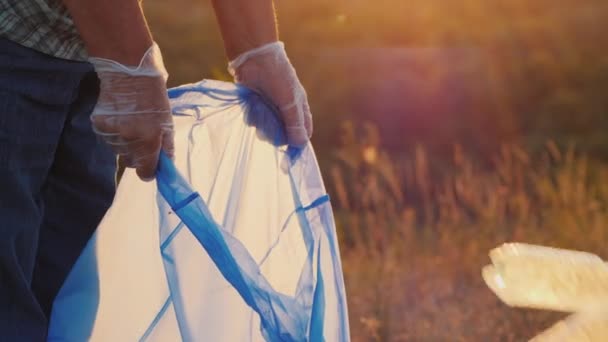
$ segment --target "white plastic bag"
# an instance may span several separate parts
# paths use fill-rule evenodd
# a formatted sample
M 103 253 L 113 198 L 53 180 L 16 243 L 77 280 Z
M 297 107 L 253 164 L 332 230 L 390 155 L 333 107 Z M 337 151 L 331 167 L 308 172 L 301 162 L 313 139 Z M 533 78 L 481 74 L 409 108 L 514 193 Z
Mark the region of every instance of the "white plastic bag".
M 232 84 L 214 81 L 204 81 L 170 90 L 175 126 L 175 164 L 162 155 L 156 182 L 144 183 L 130 169 L 123 175 L 115 201 L 69 276 L 54 303 L 49 335 L 51 341 L 263 341 L 349 341 L 346 300 L 332 212 L 311 144 L 302 149 L 287 148 L 281 125 L 272 111 L 255 92 Z

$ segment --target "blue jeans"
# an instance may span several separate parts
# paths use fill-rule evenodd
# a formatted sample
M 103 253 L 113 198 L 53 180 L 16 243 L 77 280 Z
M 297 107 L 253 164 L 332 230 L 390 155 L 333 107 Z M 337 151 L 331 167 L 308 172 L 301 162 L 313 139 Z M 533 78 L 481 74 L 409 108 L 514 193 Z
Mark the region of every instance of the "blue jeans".
M 89 117 L 98 97 L 98 81 L 91 64 L 54 58 L 0 38 L 0 341 L 43 341 L 46 337 L 48 320 L 53 300 L 73 265 L 111 203 L 115 190 L 115 155 L 93 133 Z

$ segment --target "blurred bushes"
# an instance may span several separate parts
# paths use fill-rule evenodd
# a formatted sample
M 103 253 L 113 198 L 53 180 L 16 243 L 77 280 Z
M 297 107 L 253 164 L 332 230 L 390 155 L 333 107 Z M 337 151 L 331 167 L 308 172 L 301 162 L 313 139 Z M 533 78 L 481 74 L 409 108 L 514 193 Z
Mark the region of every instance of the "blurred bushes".
M 505 242 L 517 241 L 592 252 L 607 259 L 608 229 L 608 169 L 603 165 L 591 162 L 573 149 L 562 150 L 549 140 L 535 157 L 518 145 L 504 145 L 494 159 L 494 168 L 486 169 L 465 153 L 459 145 L 453 146 L 452 161 L 438 163 L 420 145 L 404 160 L 390 159 L 375 139 L 376 133 L 368 126 L 356 127 L 348 123 L 343 135 L 344 147 L 338 150 L 327 183 L 333 196 L 333 203 L 340 234 L 351 321 L 353 341 L 524 341 L 539 333 L 565 315 L 557 313 L 509 308 L 498 300 L 484 284 L 480 274 L 482 266 L 489 262 L 488 251 Z M 360 137 L 353 142 L 352 133 L 357 131 Z
M 463 143 L 466 150 L 474 150 L 493 137 L 495 148 L 504 140 L 521 140 L 538 147 L 549 138 L 555 138 L 560 147 L 573 142 L 582 149 L 604 157 L 608 156 L 608 139 L 604 133 L 608 130 L 608 45 L 608 2 L 601 0 L 578 1 L 572 0 L 486 0 L 445 1 L 441 0 L 381 0 L 372 2 L 360 0 L 309 0 L 305 1 L 277 1 L 281 34 L 309 92 L 318 127 L 315 137 L 318 145 L 335 143 L 334 134 L 343 119 L 349 118 L 351 109 L 361 107 L 352 88 L 362 84 L 374 69 L 361 66 L 359 71 L 341 70 L 341 61 L 329 58 L 322 51 L 351 48 L 438 47 L 443 49 L 462 48 L 475 48 L 483 55 L 483 65 L 477 72 L 489 82 L 477 88 L 473 86 L 467 95 L 478 101 L 463 107 L 454 106 L 454 118 L 435 132 L 416 136 L 417 142 L 427 145 L 444 136 L 446 141 Z M 221 40 L 208 2 L 189 0 L 164 1 L 150 0 L 144 3 L 155 36 L 163 48 L 171 76 L 170 83 L 174 85 L 198 80 L 204 77 L 227 78 Z M 461 82 L 465 87 L 476 82 L 476 75 L 467 75 Z M 458 117 L 472 124 L 469 130 L 459 127 Z M 453 60 L 454 68 L 469 63 L 461 58 Z M 409 72 L 407 65 L 394 71 L 395 75 Z M 410 117 L 414 108 L 394 115 Z M 450 62 L 430 67 L 451 69 Z M 406 120 L 403 129 L 417 125 Z M 366 119 L 374 121 L 376 113 L 369 113 Z M 435 99 L 430 95 L 422 101 L 431 103 Z M 416 129 L 405 132 L 415 136 Z

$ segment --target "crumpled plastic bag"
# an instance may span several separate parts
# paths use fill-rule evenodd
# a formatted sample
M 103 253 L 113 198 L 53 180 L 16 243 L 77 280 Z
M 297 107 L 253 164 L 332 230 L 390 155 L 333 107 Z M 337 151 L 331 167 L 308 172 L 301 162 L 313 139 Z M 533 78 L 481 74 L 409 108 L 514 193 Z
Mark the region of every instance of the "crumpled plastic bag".
M 68 277 L 54 303 L 49 332 L 49 341 L 349 341 L 346 300 L 338 245 L 331 208 L 311 144 L 299 149 L 287 147 L 282 126 L 269 105 L 253 91 L 233 84 L 216 81 L 198 82 L 169 90 L 175 125 L 175 162 L 161 155 L 156 182 L 140 182 L 131 168 L 123 175 L 113 204 Z
M 555 341 L 566 342 L 601 342 L 608 341 L 608 264 L 597 256 L 589 253 L 518 243 L 507 243 L 489 252 L 492 264 L 484 267 L 482 274 L 487 285 L 502 301 L 511 306 L 568 312 L 575 313 L 531 340 L 535 342 Z

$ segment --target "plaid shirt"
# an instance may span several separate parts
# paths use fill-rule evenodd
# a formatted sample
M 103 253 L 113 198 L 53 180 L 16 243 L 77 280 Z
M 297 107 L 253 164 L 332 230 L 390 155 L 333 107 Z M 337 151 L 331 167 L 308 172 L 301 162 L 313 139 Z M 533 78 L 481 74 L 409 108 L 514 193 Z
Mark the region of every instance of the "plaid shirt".
M 25 46 L 56 57 L 74 60 L 86 60 L 87 54 L 83 43 L 70 16 L 60 0 L 0 0 L 0 36 Z

